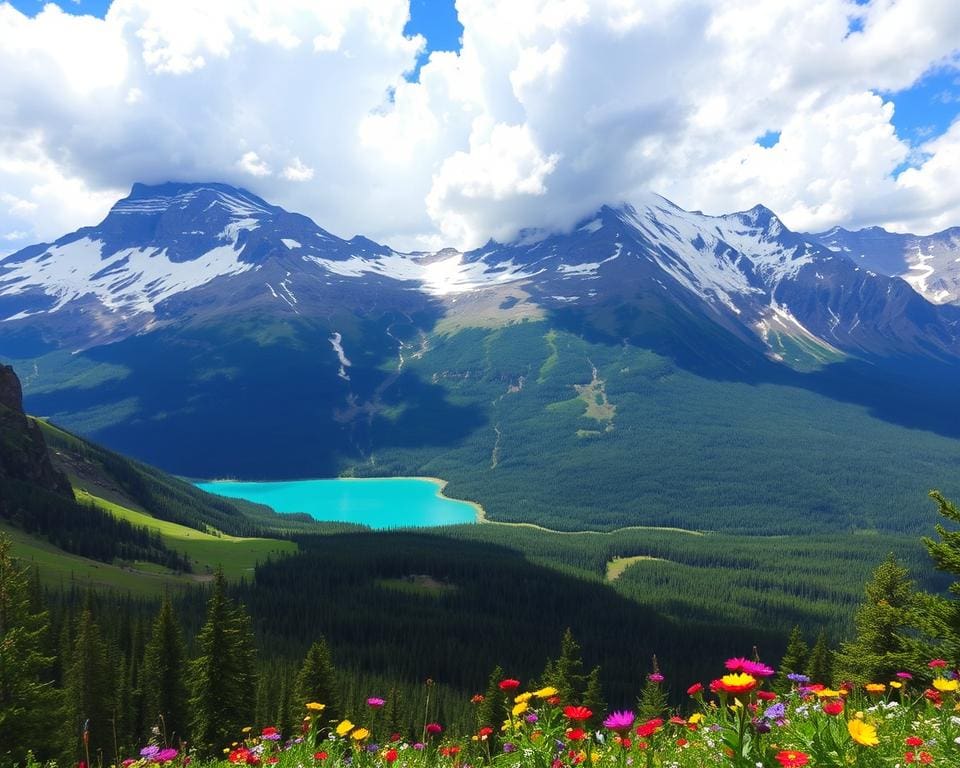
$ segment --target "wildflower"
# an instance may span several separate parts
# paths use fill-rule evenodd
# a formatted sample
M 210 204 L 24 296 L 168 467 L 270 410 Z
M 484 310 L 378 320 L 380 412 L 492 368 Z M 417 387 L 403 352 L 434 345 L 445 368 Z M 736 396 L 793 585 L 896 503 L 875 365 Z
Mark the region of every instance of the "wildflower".
M 328 759 L 328 753 L 322 750 L 314 753 L 314 759 L 322 761 Z
M 278 741 L 281 737 L 279 731 L 274 726 L 270 726 L 263 729 L 261 734 L 262 738 L 267 740 L 274 741 Z
M 493 734 L 493 730 L 490 726 L 485 726 L 480 728 L 478 732 L 478 736 L 480 740 L 485 740 Z
M 796 673 L 789 673 L 786 678 L 792 682 L 800 684 L 803 683 L 810 683 L 810 678 L 804 674 Z
M 800 768 L 808 764 L 809 757 L 806 753 L 793 750 L 785 750 L 775 754 L 775 759 L 785 768 Z
M 725 665 L 726 669 L 735 672 L 741 672 L 754 677 L 769 677 L 775 674 L 775 670 L 764 664 L 743 658 L 731 658 L 726 661 Z
M 379 709 L 383 707 L 386 703 L 384 699 L 379 697 L 369 697 L 366 702 L 368 706 L 374 709 Z
M 773 721 L 781 721 L 785 718 L 786 712 L 785 705 L 781 702 L 772 705 L 766 709 L 763 715 L 765 719 Z
M 527 710 L 529 706 L 526 701 L 522 701 L 514 705 L 512 709 L 512 714 L 514 717 L 518 716 L 522 714 Z
M 318 712 L 323 711 L 327 705 L 314 701 L 305 704 L 306 708 L 311 711 Z
M 924 743 L 923 739 L 915 736 L 910 736 L 905 739 L 905 744 L 909 746 L 920 746 Z
M 902 688 L 903 684 L 902 682 L 896 681 L 891 681 L 889 684 L 890 688 L 894 689 L 898 689 Z
M 655 718 L 645 722 L 636 728 L 637 735 L 643 738 L 648 738 L 658 731 L 663 724 L 663 720 L 659 718 Z
M 842 713 L 844 709 L 844 703 L 838 699 L 825 702 L 821 705 L 823 710 L 827 715 L 836 716 Z
M 687 695 L 693 696 L 699 693 L 703 690 L 703 685 L 698 682 L 689 687 L 687 690 Z
M 156 763 L 164 763 L 173 760 L 178 754 L 177 750 L 172 748 L 167 748 L 160 750 L 152 756 L 152 761 Z
M 650 682 L 657 684 L 662 683 L 665 679 L 664 675 L 658 672 L 655 672 L 648 675 L 647 678 Z
M 532 724 L 538 722 L 538 717 L 535 713 L 531 712 L 525 715 L 524 719 L 528 724 Z
M 813 691 L 816 696 L 821 699 L 828 698 L 837 698 L 841 696 L 841 691 L 839 690 L 830 689 L 825 687 L 820 688 Z
M 476 704 L 483 703 L 485 700 L 485 696 L 481 694 L 476 694 L 470 698 L 471 703 Z
M 771 691 L 759 690 L 757 693 L 757 699 L 764 701 L 772 701 L 777 698 L 777 694 Z
M 933 686 L 937 691 L 944 692 L 956 692 L 960 686 L 960 682 L 955 679 L 949 679 L 938 677 L 933 680 Z
M 723 676 L 717 683 L 717 688 L 722 691 L 733 694 L 739 694 L 748 692 L 754 689 L 757 684 L 757 680 L 749 674 L 745 673 L 736 673 Z
M 391 748 L 387 750 L 384 754 L 384 758 L 388 763 L 392 763 L 396 761 L 398 757 L 398 753 L 396 749 Z
M 576 721 L 584 721 L 589 719 L 593 716 L 593 712 L 589 709 L 583 706 L 568 706 L 563 709 L 564 714 L 569 720 Z
M 579 728 L 571 728 L 566 731 L 566 736 L 568 740 L 573 741 L 580 741 L 584 739 L 586 735 L 586 733 L 583 729 L 578 727 Z
M 351 733 L 351 738 L 358 742 L 369 737 L 371 732 L 365 728 L 358 728 Z
M 913 679 L 913 675 L 911 673 L 904 671 L 899 671 L 894 675 L 898 678 L 902 680 L 908 680 L 908 681 Z
M 442 726 L 438 723 L 433 722 L 426 725 L 425 730 L 428 735 L 439 735 L 443 730 Z
M 858 719 L 848 720 L 847 726 L 849 734 L 854 741 L 863 746 L 877 746 L 879 743 L 876 728 Z
M 355 726 L 350 720 L 344 720 L 336 727 L 335 731 L 338 736 L 343 736 L 353 730 Z
M 881 694 L 885 692 L 886 688 L 885 684 L 881 683 L 868 683 L 863 687 L 869 694 L 877 695 Z
M 941 668 L 945 668 L 948 666 L 948 662 L 946 660 L 939 658 L 932 660 L 928 662 L 928 667 L 935 669 Z
M 514 703 L 524 703 L 528 702 L 533 696 L 533 694 L 529 692 L 525 692 L 518 695 L 514 698 Z
M 548 686 L 533 692 L 533 696 L 543 699 L 547 699 L 557 695 L 558 691 L 555 687 Z
M 604 727 L 621 734 L 627 732 L 632 726 L 635 719 L 635 713 L 627 711 L 615 711 L 608 715 L 603 722 Z
M 517 680 L 508 678 L 501 681 L 499 685 L 500 690 L 505 691 L 511 691 L 516 689 L 520 686 L 520 682 Z
M 160 750 L 158 746 L 154 745 L 149 745 L 140 750 L 140 755 L 143 757 L 150 758 L 157 754 Z

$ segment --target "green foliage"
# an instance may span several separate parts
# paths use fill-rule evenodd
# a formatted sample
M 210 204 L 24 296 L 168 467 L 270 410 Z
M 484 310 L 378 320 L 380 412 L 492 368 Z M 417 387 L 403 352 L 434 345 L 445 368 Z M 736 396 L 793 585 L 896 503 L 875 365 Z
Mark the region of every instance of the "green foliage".
M 28 571 L 12 559 L 10 539 L 0 531 L 0 765 L 19 763 L 26 758 L 26 749 L 31 748 L 40 758 L 49 757 L 54 748 L 51 742 L 52 720 L 50 716 L 58 701 L 57 693 L 52 687 L 49 669 L 53 658 L 45 654 L 45 639 L 49 628 L 48 617 L 31 598 L 37 594 L 31 587 Z
M 653 655 L 651 673 L 647 675 L 637 703 L 638 718 L 643 722 L 653 718 L 662 717 L 669 707 L 669 702 L 662 685 L 662 680 L 659 680 L 660 671 L 656 656 Z
M 585 688 L 586 676 L 583 671 L 583 663 L 580 646 L 574 638 L 571 630 L 568 626 L 564 632 L 561 642 L 560 654 L 556 659 L 548 661 L 540 678 L 540 687 L 552 687 L 556 688 L 561 701 L 567 704 L 581 704 Z
M 196 641 L 198 654 L 190 665 L 191 696 L 190 705 L 192 715 L 191 730 L 194 744 L 203 752 L 207 754 L 229 743 L 245 724 L 252 720 L 256 703 L 250 693 L 255 690 L 254 650 L 249 617 L 243 609 L 238 607 L 226 597 L 223 571 L 218 569 L 215 575 L 212 592 L 207 605 L 207 615 Z
M 809 656 L 805 670 L 805 674 L 814 682 L 830 686 L 833 679 L 833 655 L 829 646 L 826 631 L 821 629 Z
M 786 650 L 777 669 L 776 688 L 784 692 L 791 689 L 793 683 L 786 677 L 792 673 L 802 674 L 806 666 L 810 651 L 810 647 L 807 643 L 799 626 L 794 626 L 789 637 Z
M 855 618 L 856 636 L 853 641 L 842 643 L 834 658 L 835 676 L 839 679 L 861 682 L 883 682 L 893 679 L 896 671 L 921 667 L 923 659 L 911 649 L 911 644 L 906 636 L 912 625 L 917 601 L 913 583 L 908 577 L 908 571 L 899 564 L 892 552 L 874 572 L 872 580 L 865 587 L 866 600 L 857 611 Z
M 66 753 L 73 760 L 85 759 L 88 752 L 92 756 L 102 756 L 108 764 L 115 758 L 113 732 L 116 707 L 114 684 L 114 670 L 111 665 L 107 646 L 102 637 L 89 600 L 73 626 L 74 637 L 69 666 L 66 671 L 65 689 L 66 715 L 65 743 Z
M 187 736 L 188 714 L 186 710 L 187 688 L 184 674 L 186 666 L 186 653 L 181 629 L 168 596 L 163 599 L 160 611 L 154 621 L 150 638 L 145 648 L 141 681 L 146 721 L 151 726 L 156 725 L 161 728 L 165 743 L 176 743 Z
M 339 720 L 344 716 L 340 698 L 340 685 L 329 648 L 325 638 L 321 636 L 318 640 L 312 643 L 305 657 L 296 682 L 297 707 L 302 708 L 307 702 L 316 702 L 325 705 L 323 720 Z

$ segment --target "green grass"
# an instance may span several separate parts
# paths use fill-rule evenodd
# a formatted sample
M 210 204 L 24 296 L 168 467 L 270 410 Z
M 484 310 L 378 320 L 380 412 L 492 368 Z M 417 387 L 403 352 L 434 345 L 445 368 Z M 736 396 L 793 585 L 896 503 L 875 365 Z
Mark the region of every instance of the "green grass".
M 132 524 L 158 531 L 165 544 L 172 549 L 185 553 L 192 561 L 197 574 L 209 573 L 218 565 L 222 565 L 226 578 L 235 579 L 251 575 L 256 564 L 269 558 L 297 552 L 297 546 L 294 542 L 264 538 L 247 538 L 231 536 L 216 531 L 206 532 L 198 531 L 179 524 L 157 519 L 149 515 L 93 495 L 82 489 L 75 489 L 75 495 L 79 502 L 93 504 L 118 518 L 127 520 Z

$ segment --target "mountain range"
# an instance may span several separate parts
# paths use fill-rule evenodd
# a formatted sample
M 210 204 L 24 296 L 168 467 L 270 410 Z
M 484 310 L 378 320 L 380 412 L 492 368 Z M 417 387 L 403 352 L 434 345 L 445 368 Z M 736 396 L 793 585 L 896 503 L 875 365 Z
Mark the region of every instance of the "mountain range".
M 477 250 L 401 253 L 360 236 L 346 240 L 245 190 L 217 183 L 138 185 L 99 224 L 14 253 L 0 261 L 0 357 L 17 365 L 31 410 L 166 469 L 190 476 L 297 477 L 350 473 L 444 473 L 466 492 L 481 482 L 502 517 L 543 520 L 550 493 L 524 503 L 509 479 L 537 471 L 558 452 L 612 480 L 637 460 L 654 421 L 662 420 L 677 453 L 690 453 L 717 414 L 704 414 L 705 402 L 756 414 L 761 398 L 773 433 L 811 392 L 855 432 L 872 435 L 878 421 L 949 438 L 949 444 L 919 448 L 898 431 L 875 438 L 919 455 L 951 448 L 960 428 L 950 403 L 960 358 L 960 308 L 957 304 L 957 229 L 923 238 L 875 230 L 794 233 L 763 205 L 721 217 L 686 211 L 657 195 L 601 208 L 565 232 L 523 231 L 509 243 L 489 242 Z M 744 417 L 727 426 L 726 441 L 754 443 L 746 453 L 717 448 L 723 477 L 690 498 L 733 506 L 729 483 L 783 466 L 771 435 L 751 436 Z M 650 486 L 609 514 L 588 513 L 593 525 L 660 518 L 663 491 Z M 821 414 L 812 400 L 786 419 L 814 451 L 824 449 Z M 797 504 L 819 504 L 827 518 L 849 499 L 847 491 L 804 502 L 802 484 L 796 487 Z M 542 436 L 545 420 L 563 433 L 540 457 L 525 455 Z M 647 389 L 672 387 L 674 412 L 645 413 L 659 395 Z M 665 486 L 674 495 L 690 494 L 679 478 Z M 841 464 L 859 450 L 841 442 L 831 447 L 844 453 Z M 662 481 L 672 470 L 658 465 L 650 479 Z

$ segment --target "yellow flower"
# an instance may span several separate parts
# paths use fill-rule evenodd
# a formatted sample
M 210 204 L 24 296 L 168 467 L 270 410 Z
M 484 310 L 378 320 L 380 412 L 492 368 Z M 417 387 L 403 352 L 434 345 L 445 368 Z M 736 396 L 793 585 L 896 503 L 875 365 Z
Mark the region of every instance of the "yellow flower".
M 353 723 L 348 720 L 343 720 L 335 729 L 337 735 L 343 736 L 350 732 L 355 727 Z
M 513 706 L 512 713 L 515 717 L 523 713 L 528 710 L 528 705 L 526 701 L 522 701 Z
M 860 745 L 867 746 L 877 746 L 879 743 L 876 728 L 860 720 L 849 720 L 847 725 L 851 738 Z
M 251 732 L 252 728 L 251 726 L 246 726 L 241 729 L 241 732 L 246 734 L 247 733 Z
M 351 738 L 357 741 L 360 741 L 369 737 L 370 733 L 369 729 L 363 728 L 358 728 L 351 734 Z
M 533 695 L 539 698 L 549 698 L 558 694 L 557 688 L 551 686 L 547 686 L 538 690 L 533 693 Z
M 882 683 L 867 683 L 864 687 L 867 692 L 871 694 L 878 694 L 882 693 L 886 690 L 886 686 Z
M 692 724 L 698 724 L 702 721 L 704 717 L 702 713 L 697 712 L 691 715 L 688 722 Z
M 521 703 L 528 702 L 533 695 L 532 693 L 526 692 L 518 695 L 514 698 L 515 703 Z
M 833 690 L 828 688 L 824 688 L 816 691 L 815 692 L 818 698 L 836 698 L 840 696 L 841 692 L 837 690 Z
M 898 681 L 891 681 L 889 684 L 890 687 L 894 689 L 898 689 L 902 688 L 902 683 Z
M 597 762 L 601 759 L 601 752 L 598 750 L 591 752 L 591 758 L 592 762 L 596 763 Z
M 318 712 L 324 710 L 326 705 L 318 702 L 312 701 L 305 705 L 308 710 Z
M 933 679 L 933 687 L 942 692 L 956 692 L 958 689 L 958 680 L 954 679 L 949 680 L 941 677 Z

